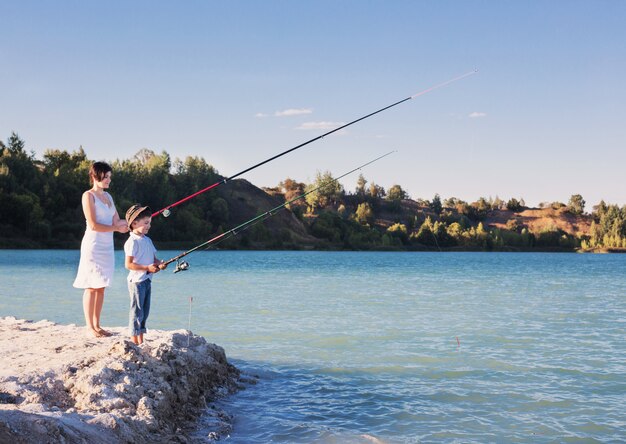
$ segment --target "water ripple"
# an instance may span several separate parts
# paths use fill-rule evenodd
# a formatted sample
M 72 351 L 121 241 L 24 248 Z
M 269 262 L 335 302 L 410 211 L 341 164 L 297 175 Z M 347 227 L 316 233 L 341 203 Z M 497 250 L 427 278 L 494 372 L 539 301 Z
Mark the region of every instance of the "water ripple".
M 234 432 L 227 442 L 351 443 L 626 442 L 626 255 L 458 253 L 204 252 L 190 258 L 192 270 L 181 274 L 161 273 L 155 277 L 150 325 L 154 328 L 190 328 L 222 346 L 239 367 L 260 377 L 258 383 L 221 402 L 221 407 L 235 416 Z M 78 257 L 77 252 L 7 252 L 0 255 L 0 312 L 22 317 L 81 323 L 80 294 L 70 288 Z M 125 325 L 127 315 L 127 295 L 122 278 L 108 292 L 103 318 L 115 325 Z M 124 274 L 121 255 L 118 251 L 118 277 Z M 46 288 L 46 304 L 31 303 L 42 298 L 41 289 Z

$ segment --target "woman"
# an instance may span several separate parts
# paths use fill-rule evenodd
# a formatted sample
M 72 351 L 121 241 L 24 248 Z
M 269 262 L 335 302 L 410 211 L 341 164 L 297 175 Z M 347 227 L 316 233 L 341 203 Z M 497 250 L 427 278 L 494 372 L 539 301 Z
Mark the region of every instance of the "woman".
M 113 276 L 114 264 L 113 231 L 124 233 L 129 232 L 126 220 L 120 219 L 112 198 L 105 190 L 109 188 L 111 180 L 112 169 L 106 162 L 94 162 L 89 171 L 90 183 L 93 187 L 82 194 L 82 207 L 86 221 L 86 230 L 82 240 L 80 261 L 76 278 L 73 287 L 85 289 L 83 297 L 83 306 L 86 325 L 95 337 L 110 336 L 110 332 L 100 328 L 100 316 L 104 299 L 104 289 L 110 285 Z

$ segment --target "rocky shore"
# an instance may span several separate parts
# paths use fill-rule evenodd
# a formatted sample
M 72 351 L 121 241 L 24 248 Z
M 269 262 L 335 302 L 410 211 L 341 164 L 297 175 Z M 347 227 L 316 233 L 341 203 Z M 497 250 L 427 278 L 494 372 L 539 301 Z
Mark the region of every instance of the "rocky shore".
M 236 391 L 239 386 L 239 371 L 228 362 L 223 349 L 186 330 L 167 331 L 149 330 L 144 344 L 137 346 L 127 340 L 126 329 L 119 328 L 109 329 L 114 336 L 103 338 L 91 338 L 83 327 L 56 324 L 48 321 L 35 322 L 6 317 L 0 319 L 0 443 L 39 443 L 188 442 L 200 415 L 213 415 L 214 430 L 206 431 L 200 439 L 195 433 L 193 440 L 210 442 L 228 434 L 231 428 L 229 418 L 217 409 L 207 409 L 207 403 Z

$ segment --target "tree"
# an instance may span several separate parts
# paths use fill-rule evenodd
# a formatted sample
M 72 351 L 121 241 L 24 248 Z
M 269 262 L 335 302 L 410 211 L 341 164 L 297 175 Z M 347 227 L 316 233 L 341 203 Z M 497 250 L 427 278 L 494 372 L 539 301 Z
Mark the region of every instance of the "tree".
M 156 156 L 155 152 L 147 148 L 142 148 L 134 155 L 133 160 L 134 160 L 143 166 L 146 166 L 151 159 Z
M 436 214 L 440 214 L 442 210 L 442 206 L 441 201 L 439 194 L 435 194 L 435 195 L 429 205 L 432 211 L 436 213 Z
M 387 199 L 392 200 L 397 200 L 397 201 L 408 198 L 407 197 L 407 193 L 403 190 L 401 186 L 396 184 L 391 187 L 388 191 L 387 195 Z
M 563 203 L 558 201 L 555 201 L 550 204 L 550 205 L 552 209 L 557 210 L 563 208 L 567 206 Z
M 506 206 L 505 202 L 496 195 L 496 197 L 493 202 L 492 205 L 492 209 L 495 210 L 502 210 L 500 209 L 506 208 Z
M 583 214 L 584 210 L 585 202 L 583 198 L 580 194 L 575 194 L 570 197 L 567 207 L 569 211 L 573 214 L 578 215 Z
M 316 189 L 306 196 L 306 200 L 310 207 L 314 209 L 318 207 L 324 208 L 331 203 L 335 203 L 340 198 L 344 191 L 342 185 L 332 177 L 332 174 L 328 171 L 321 173 L 318 171 L 316 175 L 316 179 L 314 183 L 308 186 L 306 191 Z
M 19 137 L 14 131 L 8 140 L 6 148 L 2 150 L 2 156 L 0 156 L 0 169 L 5 179 L 0 182 L 0 188 L 4 188 L 5 192 L 17 192 L 21 193 L 28 190 L 37 195 L 41 189 L 42 185 L 41 180 L 41 171 L 34 159 L 34 154 L 28 155 L 24 150 L 25 142 L 19 138 Z M 0 211 L 4 211 L 4 208 L 0 207 Z
M 357 180 L 356 194 L 359 196 L 364 197 L 365 195 L 365 187 L 367 183 L 367 181 L 361 172 Z
M 521 225 L 519 221 L 517 219 L 513 218 L 514 219 L 509 219 L 506 224 L 506 229 L 508 230 L 517 232 L 521 227 Z
M 449 236 L 453 238 L 458 241 L 462 238 L 463 229 L 459 223 L 455 222 L 448 226 L 446 230 Z
M 384 198 L 386 194 L 385 189 L 381 186 L 378 185 L 373 182 L 370 185 L 369 191 L 370 197 L 375 198 L 373 199 L 380 198 Z
M 472 203 L 471 205 L 476 209 L 479 214 L 483 215 L 487 213 L 491 208 L 491 206 L 488 201 L 484 197 L 480 197 L 477 201 Z
M 279 187 L 282 188 L 285 194 L 292 192 L 294 195 L 303 194 L 305 186 L 305 184 L 297 181 L 288 177 L 283 181 L 279 183 Z M 285 200 L 290 200 L 289 198 Z
M 404 224 L 397 223 L 390 226 L 387 230 L 387 234 L 394 238 L 398 238 L 404 244 L 408 243 L 408 239 L 407 228 Z
M 217 170 L 206 162 L 204 158 L 192 156 L 187 156 L 184 161 L 176 159 L 174 163 L 174 167 L 177 191 L 182 194 L 191 190 L 197 190 L 202 189 L 215 182 L 218 178 L 218 174 Z
M 10 154 L 17 154 L 24 153 L 25 142 L 19 138 L 18 134 L 13 131 L 10 137 L 9 136 L 7 148 Z
M 521 210 L 521 203 L 516 198 L 512 198 L 507 202 L 506 207 L 508 210 L 516 212 Z
M 438 242 L 435 233 L 435 228 L 429 215 L 422 224 L 419 229 L 417 233 L 411 233 L 410 239 L 420 244 L 430 246 L 438 246 Z
M 365 224 L 373 220 L 374 216 L 374 212 L 368 202 L 359 204 L 355 213 L 355 217 L 358 222 L 362 224 Z
M 446 208 L 450 209 L 454 209 L 458 203 L 462 202 L 461 200 L 455 197 L 451 197 L 446 199 L 443 201 L 443 207 Z
M 213 224 L 217 225 L 221 225 L 221 224 L 229 221 L 230 215 L 228 204 L 224 198 L 218 197 L 211 202 L 211 210 L 212 220 Z
M 607 204 L 603 201 L 605 200 L 601 200 L 599 204 L 593 207 L 594 215 L 594 217 L 598 219 L 607 212 Z
M 278 186 L 284 190 L 284 195 L 285 201 L 290 201 L 299 196 L 305 193 L 306 184 L 298 182 L 290 178 L 286 178 L 283 182 L 280 182 Z M 305 199 L 299 199 L 289 204 L 289 208 L 292 209 L 297 206 L 302 206 L 306 204 Z
M 337 210 L 337 214 L 343 219 L 346 219 L 348 215 L 348 212 L 344 204 L 340 204 Z

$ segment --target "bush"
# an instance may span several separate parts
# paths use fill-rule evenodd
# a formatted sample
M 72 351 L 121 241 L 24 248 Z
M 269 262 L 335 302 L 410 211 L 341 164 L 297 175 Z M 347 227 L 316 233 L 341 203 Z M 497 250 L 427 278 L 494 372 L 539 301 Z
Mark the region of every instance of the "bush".
M 522 208 L 520 201 L 514 198 L 512 198 L 507 202 L 506 207 L 508 210 L 516 212 L 521 210 Z

